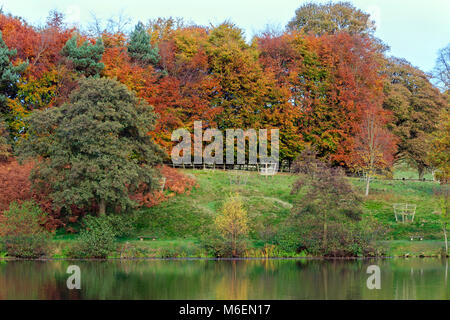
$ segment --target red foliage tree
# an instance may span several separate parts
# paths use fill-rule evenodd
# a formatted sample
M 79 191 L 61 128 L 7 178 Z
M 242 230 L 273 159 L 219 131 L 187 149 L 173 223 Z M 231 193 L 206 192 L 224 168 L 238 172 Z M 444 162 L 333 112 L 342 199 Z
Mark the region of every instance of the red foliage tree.
M 377 99 L 377 103 L 370 104 L 365 110 L 355 138 L 355 146 L 351 154 L 351 160 L 350 164 L 355 168 L 364 172 L 366 181 L 365 196 L 369 195 L 370 182 L 371 178 L 375 175 L 377 170 L 389 168 L 393 165 L 395 153 L 397 149 L 397 138 L 385 127 L 388 120 L 389 113 L 381 108 L 381 99 Z
M 3 38 L 8 47 L 17 50 L 17 55 L 14 60 L 21 61 L 29 61 L 28 73 L 36 77 L 41 76 L 44 72 L 48 71 L 59 61 L 60 57 L 59 53 L 67 40 L 68 40 L 73 29 L 66 29 L 63 23 L 61 14 L 55 11 L 50 13 L 45 27 L 41 30 L 37 30 L 26 23 L 23 19 L 9 15 L 0 14 L 0 29 L 3 34 Z
M 311 144 L 316 148 L 320 157 L 330 159 L 340 165 L 349 165 L 350 155 L 354 147 L 353 138 L 358 130 L 359 124 L 365 108 L 374 97 L 382 96 L 382 79 L 378 72 L 380 67 L 377 48 L 371 39 L 345 33 L 331 35 L 315 36 L 311 35 L 307 36 L 298 32 L 293 32 L 280 35 L 265 34 L 256 40 L 261 51 L 260 61 L 265 71 L 273 74 L 277 82 L 279 90 L 288 95 L 287 100 L 293 108 L 284 107 L 285 123 L 292 123 L 279 133 L 292 142 L 287 144 L 291 150 L 298 151 L 303 144 Z
M 63 221 L 60 218 L 60 212 L 53 209 L 52 202 L 45 193 L 38 194 L 31 189 L 31 184 L 29 178 L 32 169 L 34 165 L 33 162 L 28 162 L 20 165 L 15 159 L 11 159 L 11 161 L 0 163 L 0 183 L 2 187 L 0 190 L 0 214 L 9 208 L 10 203 L 15 202 L 21 203 L 27 200 L 34 200 L 41 208 L 41 209 L 49 214 L 48 219 L 46 219 L 45 226 L 48 230 L 53 230 L 60 226 L 64 225 Z
M 9 208 L 9 203 L 15 201 L 19 202 L 32 199 L 31 184 L 28 178 L 32 169 L 33 165 L 31 162 L 21 165 L 17 161 L 13 160 L 12 161 L 0 163 L 0 184 L 2 187 L 0 193 L 0 213 Z

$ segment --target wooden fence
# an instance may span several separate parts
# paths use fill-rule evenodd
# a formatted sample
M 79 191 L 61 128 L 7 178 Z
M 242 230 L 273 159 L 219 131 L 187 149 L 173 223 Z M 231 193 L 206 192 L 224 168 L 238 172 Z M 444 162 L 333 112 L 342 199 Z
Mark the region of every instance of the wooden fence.
M 182 164 L 176 165 L 170 162 L 164 162 L 165 165 L 170 166 L 174 168 L 189 169 L 208 170 L 232 170 L 255 171 L 259 171 L 259 164 L 204 164 L 196 164 L 192 163 Z M 277 169 L 277 172 L 281 172 L 292 173 L 292 162 L 287 160 L 283 160 L 280 165 Z M 395 178 L 397 179 L 391 178 L 393 179 L 384 179 L 382 180 L 403 181 L 409 181 L 423 182 L 425 181 L 432 182 L 435 180 L 427 179 L 411 179 L 401 178 L 403 179 Z M 361 179 L 361 176 L 356 173 L 346 172 L 347 176 Z M 370 178 L 375 180 L 377 178 Z

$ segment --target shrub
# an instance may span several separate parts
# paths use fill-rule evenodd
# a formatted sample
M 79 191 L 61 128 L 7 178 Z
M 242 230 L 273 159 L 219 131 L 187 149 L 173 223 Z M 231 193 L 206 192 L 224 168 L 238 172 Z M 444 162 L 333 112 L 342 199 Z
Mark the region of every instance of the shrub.
M 188 175 L 184 174 L 178 170 L 167 166 L 163 166 L 161 170 L 162 176 L 166 178 L 165 188 L 175 193 L 180 194 L 186 193 L 189 194 L 193 187 L 197 186 L 196 180 L 191 176 L 193 175 Z
M 31 201 L 26 201 L 21 204 L 15 202 L 11 203 L 9 210 L 6 210 L 0 220 L 0 235 L 2 238 L 3 246 L 8 255 L 20 258 L 38 258 L 46 254 L 48 250 L 48 246 L 50 238 L 50 233 L 41 226 L 46 222 L 47 215 L 41 211 L 38 205 Z
M 108 218 L 103 216 L 99 217 L 86 216 L 83 220 L 85 224 L 85 228 L 80 232 L 79 241 L 69 250 L 68 255 L 75 258 L 106 258 L 110 253 L 114 251 L 116 247 L 115 242 L 115 238 L 116 234 L 112 225 Z
M 276 243 L 281 250 L 288 252 L 298 252 L 306 251 L 312 255 L 331 256 L 375 256 L 380 255 L 380 247 L 375 243 L 386 233 L 386 229 L 376 221 L 373 217 L 369 216 L 363 218 L 359 221 L 345 220 L 338 220 L 328 221 L 327 230 L 327 246 L 323 248 L 323 230 L 321 222 L 315 219 L 315 215 L 312 212 L 308 215 L 293 215 L 286 220 L 279 232 L 276 238 Z
M 301 248 L 301 240 L 299 237 L 299 232 L 296 228 L 289 224 L 284 225 L 280 228 L 276 237 L 276 242 L 281 250 L 287 252 L 298 252 Z
M 383 255 L 386 249 L 381 245 L 377 244 L 378 240 L 385 239 L 388 229 L 375 218 L 371 214 L 363 217 L 361 221 L 358 224 L 358 233 L 355 237 L 355 240 L 358 241 L 359 249 L 362 255 L 367 256 L 376 256 Z
M 122 238 L 130 237 L 134 233 L 135 229 L 135 223 L 137 219 L 135 215 L 124 215 L 110 214 L 112 215 L 103 216 L 96 219 L 104 219 L 108 221 L 112 228 L 114 233 L 115 237 Z
M 0 213 L 3 211 L 8 209 L 11 202 L 15 201 L 19 202 L 32 199 L 31 185 L 29 178 L 33 164 L 29 162 L 21 166 L 16 160 L 4 163 L 0 163 Z
M 197 186 L 196 180 L 190 176 L 184 174 L 178 170 L 167 166 L 162 166 L 160 169 L 161 176 L 165 178 L 164 190 L 154 190 L 150 192 L 144 192 L 140 190 L 134 194 L 131 198 L 138 202 L 139 206 L 152 207 L 157 205 L 171 197 L 177 194 L 189 194 L 193 187 Z M 142 189 L 146 189 L 146 185 L 142 185 Z
M 34 165 L 32 161 L 21 164 L 14 159 L 10 158 L 8 162 L 0 162 L 0 214 L 4 211 L 8 209 L 11 202 L 15 202 L 20 203 L 24 201 L 34 200 L 42 210 L 48 214 L 45 224 L 45 226 L 48 230 L 52 231 L 63 225 L 59 210 L 54 210 L 52 202 L 47 196 L 46 192 L 32 190 L 29 178 Z

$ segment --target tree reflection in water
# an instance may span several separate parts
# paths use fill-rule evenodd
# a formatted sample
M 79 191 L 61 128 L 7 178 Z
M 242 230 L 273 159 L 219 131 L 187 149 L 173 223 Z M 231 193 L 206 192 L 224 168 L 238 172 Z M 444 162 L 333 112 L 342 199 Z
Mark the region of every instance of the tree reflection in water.
M 272 260 L 258 260 L 125 260 L 103 261 L 0 261 L 0 299 L 449 299 L 448 284 L 448 259 L 394 259 L 372 260 L 347 260 L 341 259 L 327 260 L 313 259 L 291 260 L 278 259 Z M 381 268 L 381 290 L 370 290 L 366 287 L 367 267 L 375 264 Z M 66 271 L 68 266 L 75 264 L 81 267 L 81 290 L 67 290 L 66 281 L 69 275 Z

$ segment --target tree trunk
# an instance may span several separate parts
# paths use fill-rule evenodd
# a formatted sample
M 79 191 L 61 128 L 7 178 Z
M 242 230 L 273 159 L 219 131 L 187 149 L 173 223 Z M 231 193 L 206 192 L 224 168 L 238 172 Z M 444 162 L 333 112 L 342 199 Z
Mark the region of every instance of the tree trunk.
M 236 246 L 237 248 L 236 241 L 236 236 L 235 231 L 233 226 L 233 231 L 231 233 L 231 253 L 233 258 L 236 257 Z
M 98 215 L 100 216 L 105 215 L 106 211 L 106 203 L 104 199 L 101 199 L 99 203 L 99 208 Z
M 368 174 L 366 179 L 366 183 L 365 196 L 368 196 L 369 195 L 370 179 L 370 175 Z
M 445 283 L 444 281 L 445 285 L 445 288 L 447 288 L 448 276 L 448 259 L 445 259 L 446 263 L 445 270 Z
M 323 235 L 323 245 L 324 253 L 326 252 L 327 248 L 327 228 L 328 230 L 327 221 L 327 216 L 325 213 L 324 218 Z
M 448 253 L 448 245 L 447 230 L 446 230 L 447 228 L 446 223 L 444 223 L 443 228 L 444 235 L 445 247 L 445 252 L 447 256 Z
M 424 176 L 425 170 L 426 169 L 422 166 L 419 166 L 418 168 L 419 180 L 422 180 Z

